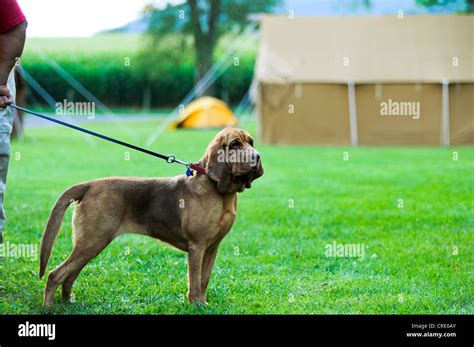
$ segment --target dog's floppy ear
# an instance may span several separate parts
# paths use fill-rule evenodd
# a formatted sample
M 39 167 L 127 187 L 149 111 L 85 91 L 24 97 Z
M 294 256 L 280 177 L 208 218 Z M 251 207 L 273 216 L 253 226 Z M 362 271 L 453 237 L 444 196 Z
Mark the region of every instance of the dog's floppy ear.
M 219 160 L 219 150 L 223 150 L 224 140 L 224 136 L 218 136 L 210 143 L 203 157 L 200 162 L 205 169 L 207 176 L 217 183 L 217 188 L 220 193 L 231 193 L 234 184 L 231 180 L 231 170 L 228 164 L 225 160 Z

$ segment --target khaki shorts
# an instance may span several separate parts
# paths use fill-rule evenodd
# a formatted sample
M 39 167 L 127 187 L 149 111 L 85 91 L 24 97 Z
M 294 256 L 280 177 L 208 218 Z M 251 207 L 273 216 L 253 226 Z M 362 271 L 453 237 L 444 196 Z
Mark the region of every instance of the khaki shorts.
M 6 218 L 4 208 L 4 198 L 6 187 L 6 183 L 10 153 L 10 135 L 12 131 L 13 121 L 16 112 L 14 108 L 8 107 L 5 109 L 0 109 L 0 241 L 3 241 L 3 235 L 1 235 L 5 225 Z M 14 77 L 14 73 L 13 70 L 9 77 L 8 86 L 15 100 L 16 91 Z

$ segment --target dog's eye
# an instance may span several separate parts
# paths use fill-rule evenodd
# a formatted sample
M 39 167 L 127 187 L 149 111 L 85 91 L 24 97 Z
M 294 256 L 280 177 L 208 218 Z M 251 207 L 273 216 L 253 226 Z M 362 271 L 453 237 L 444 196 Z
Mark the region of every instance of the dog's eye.
M 253 147 L 254 146 L 254 142 L 252 138 L 249 138 L 248 143 L 251 144 L 249 145 Z
M 234 140 L 234 142 L 233 140 L 229 146 L 230 147 L 236 147 L 240 145 L 241 144 L 240 141 L 236 140 Z

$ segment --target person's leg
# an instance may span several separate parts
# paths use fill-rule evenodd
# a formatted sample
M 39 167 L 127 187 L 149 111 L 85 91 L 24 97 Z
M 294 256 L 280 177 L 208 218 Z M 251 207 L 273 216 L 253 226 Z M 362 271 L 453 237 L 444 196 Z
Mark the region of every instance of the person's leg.
M 0 109 L 0 243 L 3 243 L 3 231 L 6 220 L 4 208 L 4 196 L 6 188 L 6 183 L 10 153 L 10 136 L 12 129 L 13 120 L 15 112 L 13 108 L 9 107 L 5 109 Z M 15 90 L 14 71 L 12 71 L 9 77 L 8 86 L 15 100 L 16 88 Z

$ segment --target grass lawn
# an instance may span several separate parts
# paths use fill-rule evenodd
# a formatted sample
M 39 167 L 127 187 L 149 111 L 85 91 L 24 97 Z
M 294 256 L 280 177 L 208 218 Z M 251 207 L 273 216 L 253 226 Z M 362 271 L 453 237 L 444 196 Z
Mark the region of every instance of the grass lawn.
M 142 36 L 137 34 L 102 34 L 89 37 L 28 37 L 26 49 L 33 52 L 40 49 L 50 54 L 61 54 L 68 53 L 83 54 L 86 46 L 88 52 L 99 53 L 114 51 L 120 51 L 132 53 L 138 51 L 142 46 Z
M 266 174 L 251 189 L 240 195 L 238 217 L 233 229 L 221 245 L 208 291 L 209 307 L 194 307 L 184 301 L 187 289 L 186 255 L 156 240 L 138 235 L 125 235 L 118 238 L 84 269 L 73 287 L 76 302 L 69 304 L 61 303 L 59 289 L 52 309 L 41 308 L 45 278 L 38 280 L 39 259 L 7 257 L 0 261 L 0 314 L 38 313 L 147 314 L 197 314 L 366 313 L 413 313 L 448 314 L 473 313 L 473 196 L 474 150 L 470 148 L 356 148 L 260 146 Z M 28 130 L 26 141 L 13 143 L 6 201 L 8 218 L 5 240 L 13 244 L 38 244 L 50 210 L 59 194 L 69 186 L 82 181 L 109 176 L 165 176 L 185 173 L 181 166 L 168 164 L 144 154 L 132 152 L 126 161 L 125 148 L 63 128 L 48 127 Z M 216 131 L 178 131 L 162 135 L 153 149 L 174 154 L 182 160 L 198 160 Z M 152 122 L 115 124 L 97 123 L 87 127 L 141 145 L 156 125 Z M 67 214 L 54 248 L 48 271 L 59 265 L 71 251 L 71 208 Z M 325 251 L 334 241 L 338 244 L 357 244 L 364 249 L 364 257 L 327 257 Z M 349 161 L 343 161 L 343 151 L 349 152 Z M 458 152 L 458 161 L 453 160 L 453 151 Z

